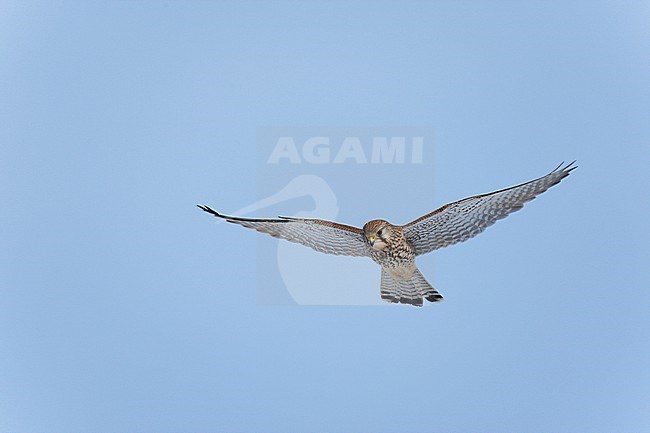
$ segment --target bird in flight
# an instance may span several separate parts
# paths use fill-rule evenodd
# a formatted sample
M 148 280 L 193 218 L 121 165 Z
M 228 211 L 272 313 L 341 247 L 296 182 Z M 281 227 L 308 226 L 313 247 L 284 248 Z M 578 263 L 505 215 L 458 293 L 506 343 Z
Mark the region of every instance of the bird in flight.
M 198 205 L 202 210 L 227 221 L 288 241 L 298 243 L 327 254 L 369 257 L 381 266 L 380 294 L 382 299 L 388 302 L 422 306 L 425 300 L 434 303 L 442 301 L 444 297 L 427 282 L 416 266 L 415 257 L 434 250 L 464 241 L 479 234 L 497 221 L 522 208 L 524 204 L 560 182 L 576 168 L 575 161 L 566 165 L 562 164 L 545 176 L 516 186 L 485 194 L 474 196 L 445 205 L 404 225 L 394 225 L 382 219 L 371 220 L 360 228 L 325 220 L 287 217 L 259 219 L 223 215 L 205 205 Z

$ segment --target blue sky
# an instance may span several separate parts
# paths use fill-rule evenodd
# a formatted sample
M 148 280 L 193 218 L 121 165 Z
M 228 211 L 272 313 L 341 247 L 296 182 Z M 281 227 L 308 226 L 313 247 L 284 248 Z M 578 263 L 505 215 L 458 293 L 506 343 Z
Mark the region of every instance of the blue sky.
M 650 151 L 650 8 L 646 2 L 147 2 L 6 2 L 0 4 L 0 219 L 0 432 L 358 431 L 389 432 L 513 431 L 604 432 L 650 430 L 650 279 L 647 223 Z M 419 268 L 446 297 L 445 303 L 421 309 L 401 306 L 297 306 L 277 276 L 278 241 L 228 224 L 217 224 L 194 206 L 204 202 L 225 213 L 244 208 L 284 185 L 286 173 L 325 176 L 336 195 L 341 221 L 359 225 L 378 216 L 402 224 L 447 202 L 516 184 L 545 174 L 562 161 L 578 159 L 579 168 L 561 184 L 473 240 L 420 258 Z M 274 130 L 345 135 L 344 131 L 426 131 L 423 161 L 418 165 L 268 166 L 264 131 Z M 260 210 L 260 215 L 295 215 L 314 206 L 305 197 Z M 369 271 L 349 272 L 349 291 L 374 286 L 380 271 L 369 264 Z M 269 290 L 278 295 L 270 305 L 260 301 Z M 307 276 L 316 269 L 301 265 Z M 314 283 L 314 293 L 328 288 Z

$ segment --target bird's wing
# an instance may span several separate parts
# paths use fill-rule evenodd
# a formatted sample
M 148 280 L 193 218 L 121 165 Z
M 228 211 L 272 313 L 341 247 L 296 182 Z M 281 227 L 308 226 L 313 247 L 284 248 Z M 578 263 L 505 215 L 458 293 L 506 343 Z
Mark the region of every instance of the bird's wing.
M 471 197 L 448 204 L 403 226 L 404 233 L 407 239 L 415 249 L 417 255 L 424 254 L 434 250 L 464 241 L 480 233 L 500 219 L 522 208 L 524 204 L 558 183 L 575 169 L 575 161 L 565 166 L 562 164 L 550 173 L 538 179 L 516 186 L 490 193 Z
M 329 221 L 317 219 L 309 219 L 282 217 L 275 219 L 265 219 L 245 218 L 223 215 L 206 206 L 197 205 L 203 210 L 221 219 L 277 237 L 288 241 L 302 244 L 320 252 L 337 255 L 360 256 L 369 256 L 368 247 L 364 241 L 362 229 Z

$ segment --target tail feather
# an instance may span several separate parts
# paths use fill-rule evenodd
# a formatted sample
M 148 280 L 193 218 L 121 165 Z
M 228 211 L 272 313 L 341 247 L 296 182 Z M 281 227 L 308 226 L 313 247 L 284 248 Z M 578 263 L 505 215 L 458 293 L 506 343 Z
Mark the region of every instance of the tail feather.
M 382 269 L 380 290 L 382 299 L 391 303 L 397 303 L 408 304 L 419 307 L 423 306 L 423 299 L 433 303 L 439 302 L 443 300 L 443 296 L 427 282 L 419 270 L 416 269 L 412 277 L 407 280 L 397 280 L 390 276 L 386 271 Z

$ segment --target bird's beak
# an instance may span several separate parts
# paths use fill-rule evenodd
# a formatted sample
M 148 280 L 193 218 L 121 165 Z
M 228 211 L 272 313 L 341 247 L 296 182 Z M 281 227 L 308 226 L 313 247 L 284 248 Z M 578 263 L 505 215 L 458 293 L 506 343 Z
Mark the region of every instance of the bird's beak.
M 376 236 L 374 235 L 370 235 L 368 238 L 368 239 L 371 244 L 371 246 L 375 244 L 374 243 L 376 240 Z

